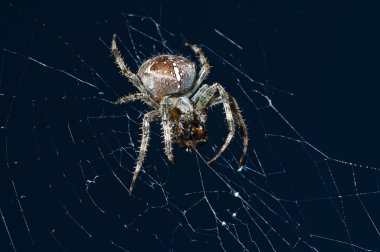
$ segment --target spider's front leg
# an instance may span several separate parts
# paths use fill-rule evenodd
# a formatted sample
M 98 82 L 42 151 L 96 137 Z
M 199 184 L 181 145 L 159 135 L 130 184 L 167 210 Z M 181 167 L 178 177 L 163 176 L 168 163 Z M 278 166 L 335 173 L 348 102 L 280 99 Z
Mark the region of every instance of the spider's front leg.
M 174 163 L 174 157 L 172 151 L 172 142 L 170 121 L 169 106 L 168 102 L 167 101 L 167 97 L 164 97 L 161 102 L 162 115 L 161 119 L 163 132 L 164 136 L 165 152 L 168 158 L 168 160 Z
M 218 92 L 222 103 L 224 108 L 227 123 L 229 131 L 229 132 L 226 139 L 224 144 L 214 158 L 213 158 L 207 162 L 209 164 L 217 159 L 225 150 L 230 143 L 235 133 L 235 124 L 230 103 L 229 95 L 225 90 L 219 83 L 215 83 L 210 87 L 209 92 L 214 92 L 214 93 Z M 212 101 L 209 105 L 209 107 L 213 105 Z
M 248 140 L 249 142 L 248 134 L 248 130 L 245 124 L 238 105 L 235 98 L 230 95 L 229 94 L 229 98 L 231 102 L 231 108 L 237 123 L 239 125 L 240 133 L 243 139 L 243 151 L 240 158 L 239 162 L 240 166 L 242 166 L 244 162 L 244 159 L 248 149 Z
M 213 158 L 207 162 L 208 164 L 216 160 L 225 150 L 230 143 L 235 133 L 235 119 L 240 128 L 240 132 L 242 136 L 243 140 L 243 152 L 240 158 L 239 163 L 241 165 L 243 164 L 245 155 L 246 155 L 248 144 L 248 132 L 245 124 L 240 112 L 236 100 L 232 96 L 228 94 L 220 84 L 216 83 L 211 86 L 206 85 L 206 84 L 201 87 L 196 94 L 192 97 L 192 101 L 196 104 L 196 109 L 199 110 L 213 106 L 222 103 L 224 108 L 225 113 L 229 132 L 226 139 L 224 144 L 214 158 Z
M 154 110 L 149 112 L 144 115 L 142 126 L 142 138 L 139 153 L 136 164 L 133 178 L 130 187 L 129 195 L 131 195 L 138 176 L 145 158 L 149 142 L 150 134 L 150 123 L 155 120 L 159 119 L 160 115 L 159 111 Z

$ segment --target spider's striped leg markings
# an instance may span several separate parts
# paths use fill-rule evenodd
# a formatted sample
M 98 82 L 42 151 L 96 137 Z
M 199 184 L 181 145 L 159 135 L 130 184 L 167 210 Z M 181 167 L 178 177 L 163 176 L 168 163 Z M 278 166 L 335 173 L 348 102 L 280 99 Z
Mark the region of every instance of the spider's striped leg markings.
M 161 119 L 163 132 L 164 138 L 164 146 L 165 152 L 168 158 L 168 160 L 174 163 L 174 157 L 172 151 L 172 132 L 170 123 L 170 119 L 169 106 L 167 100 L 168 97 L 164 97 L 161 102 L 161 106 L 162 114 Z
M 196 109 L 198 110 L 222 103 L 224 108 L 225 113 L 229 132 L 226 139 L 224 144 L 214 158 L 213 158 L 207 162 L 209 164 L 217 159 L 225 150 L 230 143 L 235 133 L 235 123 L 232 111 L 231 104 L 230 96 L 219 83 L 216 83 L 211 86 L 206 88 L 202 88 L 194 95 L 193 99 L 196 100 Z
M 131 71 L 125 64 L 120 52 L 118 48 L 117 49 L 116 38 L 116 34 L 114 34 L 113 37 L 111 46 L 111 50 L 113 55 L 115 59 L 115 61 L 123 75 L 128 78 L 131 83 L 138 88 L 141 93 L 145 94 L 149 94 L 149 92 L 143 84 L 137 75 L 132 72 Z M 147 96 L 146 100 L 151 107 L 157 108 L 158 105 L 151 96 Z
M 208 94 L 207 96 L 207 92 L 209 92 L 209 87 L 207 84 L 203 84 L 195 94 L 191 97 L 191 101 L 195 104 L 195 109 L 200 110 L 204 108 L 206 108 L 206 104 L 208 103 L 211 98 Z M 211 96 L 215 95 L 214 94 L 213 92 Z
M 211 86 L 204 84 L 192 98 L 197 110 L 202 110 L 202 109 L 210 107 L 223 103 L 224 109 L 226 116 L 227 123 L 229 130 L 229 134 L 228 134 L 224 144 L 220 150 L 215 157 L 211 159 L 208 163 L 215 161 L 225 150 L 231 141 L 235 133 L 235 123 L 234 116 L 240 128 L 240 131 L 244 140 L 243 153 L 240 159 L 240 166 L 243 163 L 245 154 L 247 150 L 248 142 L 248 133 L 242 117 L 235 99 L 225 91 L 223 87 L 220 84 L 216 83 Z
M 248 140 L 249 142 L 248 135 L 248 131 L 246 125 L 242 116 L 237 102 L 236 103 L 236 99 L 230 95 L 229 94 L 229 98 L 231 102 L 231 106 L 233 114 L 239 127 L 241 136 L 242 136 L 243 140 L 243 151 L 240 158 L 239 163 L 241 167 L 243 165 L 245 156 L 247 152 L 248 146 Z
M 136 164 L 134 173 L 132 181 L 130 187 L 129 195 L 131 195 L 138 176 L 140 171 L 141 171 L 142 165 L 145 158 L 149 142 L 150 136 L 150 123 L 155 120 L 157 120 L 161 117 L 159 111 L 154 110 L 154 111 L 147 112 L 144 116 L 142 126 L 142 137 L 138 158 Z
M 136 94 L 127 95 L 119 98 L 115 103 L 115 104 L 120 105 L 130 102 L 136 101 L 137 100 L 141 100 L 148 104 L 148 105 L 152 106 L 150 102 L 150 96 L 146 95 L 148 94 L 140 93 L 134 93 Z M 156 108 L 156 106 L 152 108 L 158 109 L 159 107 L 157 106 Z
M 214 158 L 213 158 L 207 162 L 209 164 L 217 159 L 225 150 L 230 143 L 235 133 L 235 124 L 230 104 L 229 95 L 225 90 L 219 83 L 215 83 L 209 88 L 217 90 L 221 98 L 223 105 L 226 117 L 229 132 L 226 139 L 224 144 Z M 212 104 L 209 105 L 212 106 Z
M 231 111 L 234 118 L 233 123 L 237 123 L 239 127 L 240 133 L 243 139 L 243 150 L 239 161 L 239 165 L 243 165 L 245 156 L 247 152 L 248 146 L 248 131 L 238 105 L 235 98 L 229 94 L 225 91 L 220 92 L 220 89 L 224 89 L 220 84 L 218 88 L 215 83 L 213 86 L 203 89 L 203 87 L 208 85 L 203 85 L 199 90 L 193 97 L 196 104 L 197 109 L 200 109 L 204 107 L 211 107 L 223 103 L 226 115 L 227 123 L 230 121 L 229 111 Z M 223 152 L 228 145 L 232 138 L 234 133 L 230 131 L 230 133 L 227 137 L 226 141 L 224 145 L 221 149 L 217 156 L 208 162 L 209 163 L 216 160 Z M 224 104 L 225 101 L 228 101 L 230 109 L 229 110 L 227 104 Z M 218 90 L 219 96 L 214 95 Z M 230 124 L 228 124 L 229 128 L 230 130 Z
M 210 72 L 210 68 L 211 68 L 208 61 L 203 52 L 200 48 L 195 45 L 193 45 L 186 43 L 185 45 L 190 47 L 196 55 L 201 66 L 201 68 L 199 72 L 198 77 L 196 80 L 196 82 L 191 89 L 188 94 L 185 95 L 188 97 L 189 97 L 193 95 L 197 90 L 198 88 L 207 77 L 208 76 Z

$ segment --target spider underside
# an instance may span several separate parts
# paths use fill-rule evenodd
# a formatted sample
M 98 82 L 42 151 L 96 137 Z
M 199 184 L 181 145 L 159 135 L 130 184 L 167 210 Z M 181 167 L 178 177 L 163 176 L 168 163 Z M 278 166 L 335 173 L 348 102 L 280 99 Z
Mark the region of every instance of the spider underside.
M 137 74 L 133 73 L 124 62 L 121 54 L 116 44 L 116 34 L 114 34 L 111 47 L 115 61 L 121 72 L 140 92 L 121 97 L 114 103 L 121 104 L 133 101 L 141 100 L 154 109 L 144 114 L 142 125 L 142 139 L 129 194 L 131 195 L 147 152 L 150 134 L 150 122 L 161 120 L 163 132 L 165 153 L 168 159 L 173 163 L 172 143 L 176 143 L 182 148 L 188 151 L 194 150 L 198 144 L 207 143 L 207 133 L 205 129 L 208 108 L 221 103 L 223 104 L 229 132 L 222 147 L 216 155 L 206 163 L 208 164 L 216 160 L 225 150 L 230 143 L 235 133 L 235 122 L 239 126 L 243 141 L 243 150 L 239 162 L 242 166 L 248 147 L 248 132 L 237 103 L 235 99 L 217 82 L 212 85 L 202 84 L 210 71 L 210 66 L 207 59 L 200 48 L 195 45 L 185 44 L 190 47 L 197 57 L 201 67 L 197 77 L 195 63 L 179 55 L 161 55 L 148 59 L 140 66 Z

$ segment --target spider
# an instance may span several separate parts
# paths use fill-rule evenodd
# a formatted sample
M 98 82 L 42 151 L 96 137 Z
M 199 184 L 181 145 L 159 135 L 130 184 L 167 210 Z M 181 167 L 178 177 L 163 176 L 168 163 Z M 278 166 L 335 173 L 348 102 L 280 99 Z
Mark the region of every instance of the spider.
M 195 45 L 185 43 L 196 55 L 200 64 L 200 69 L 197 75 L 195 63 L 182 56 L 164 54 L 153 57 L 142 63 L 138 70 L 137 74 L 133 73 L 124 62 L 116 43 L 116 33 L 112 40 L 111 50 L 116 63 L 122 73 L 140 92 L 128 95 L 119 98 L 115 103 L 119 105 L 133 101 L 141 100 L 154 109 L 144 114 L 142 125 L 142 138 L 134 173 L 129 192 L 131 195 L 147 152 L 150 134 L 150 123 L 157 120 L 161 121 L 163 132 L 165 154 L 170 161 L 174 163 L 172 148 L 173 141 L 187 151 L 194 151 L 198 144 L 203 144 L 207 142 L 207 132 L 205 128 L 208 108 L 221 103 L 223 104 L 226 119 L 229 132 L 222 147 L 214 157 L 206 163 L 210 164 L 217 159 L 225 150 L 230 143 L 235 133 L 235 122 L 239 126 L 243 141 L 243 150 L 239 162 L 242 166 L 248 147 L 248 132 L 237 103 L 235 99 L 218 82 L 212 85 L 202 84 L 210 71 L 210 66 L 207 59 L 200 48 Z

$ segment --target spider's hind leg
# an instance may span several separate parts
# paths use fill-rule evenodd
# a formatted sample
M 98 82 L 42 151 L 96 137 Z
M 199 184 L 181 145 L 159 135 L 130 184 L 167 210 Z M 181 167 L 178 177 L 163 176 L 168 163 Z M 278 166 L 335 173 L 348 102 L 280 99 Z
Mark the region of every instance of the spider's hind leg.
M 123 58 L 117 46 L 116 41 L 116 34 L 114 34 L 113 37 L 111 47 L 112 54 L 115 58 L 115 62 L 124 76 L 127 77 L 130 82 L 139 89 L 140 92 L 144 94 L 149 94 L 149 92 L 143 84 L 138 76 L 132 72 L 124 62 Z M 147 100 L 149 105 L 153 107 L 158 107 L 158 105 L 151 97 L 147 96 L 146 99 Z
M 190 92 L 187 95 L 187 97 L 193 96 L 191 95 L 194 94 L 198 88 L 207 77 L 209 75 L 211 66 L 210 65 L 207 59 L 202 50 L 202 49 L 195 45 L 193 45 L 186 43 L 185 45 L 190 47 L 196 55 L 198 58 L 200 65 L 201 63 L 201 68 L 199 72 L 198 77 Z

